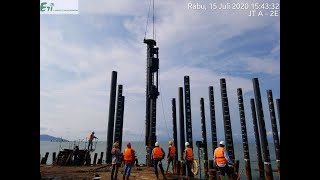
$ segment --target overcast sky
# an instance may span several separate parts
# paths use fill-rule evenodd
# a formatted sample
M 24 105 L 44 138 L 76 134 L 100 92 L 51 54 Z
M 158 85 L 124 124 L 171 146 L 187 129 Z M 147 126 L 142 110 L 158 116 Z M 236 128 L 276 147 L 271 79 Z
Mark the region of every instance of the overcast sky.
M 112 71 L 118 71 L 117 83 L 123 85 L 123 93 L 125 101 L 123 136 L 124 140 L 137 141 L 144 141 L 145 125 L 146 50 L 146 44 L 142 43 L 145 36 L 148 12 L 150 0 L 79 0 L 79 7 L 80 13 L 76 15 L 41 15 L 40 26 L 40 66 L 41 80 L 40 99 L 41 103 L 40 116 L 40 134 L 47 134 L 71 140 L 85 139 L 90 131 L 95 131 L 100 140 L 106 140 L 109 109 L 109 97 Z M 224 130 L 221 106 L 220 79 L 226 78 L 233 135 L 240 137 L 241 132 L 237 96 L 237 88 L 242 88 L 243 92 L 248 135 L 253 136 L 250 99 L 254 97 L 252 79 L 259 78 L 267 133 L 272 132 L 266 92 L 267 88 L 272 90 L 274 99 L 280 98 L 280 18 L 268 15 L 249 17 L 249 10 L 210 10 L 210 3 L 242 2 L 253 3 L 262 1 L 248 0 L 225 1 L 219 0 L 157 0 L 155 5 L 156 13 L 155 24 L 157 45 L 159 49 L 160 68 L 159 72 L 160 94 L 157 103 L 157 136 L 161 139 L 168 140 L 172 138 L 172 121 L 171 102 L 172 98 L 176 98 L 178 106 L 178 88 L 183 86 L 183 80 L 186 75 L 190 76 L 193 135 L 194 140 L 201 140 L 200 105 L 200 98 L 204 97 L 208 140 L 211 140 L 211 133 L 208 93 L 208 86 L 214 86 L 218 140 L 222 139 Z M 208 10 L 193 10 L 188 8 L 189 2 L 205 4 Z M 149 16 L 146 38 L 152 38 L 152 18 Z M 263 13 L 270 13 L 270 10 L 263 10 Z M 279 2 L 279 0 L 269 1 L 262 2 Z M 179 119 L 177 108 L 177 120 Z

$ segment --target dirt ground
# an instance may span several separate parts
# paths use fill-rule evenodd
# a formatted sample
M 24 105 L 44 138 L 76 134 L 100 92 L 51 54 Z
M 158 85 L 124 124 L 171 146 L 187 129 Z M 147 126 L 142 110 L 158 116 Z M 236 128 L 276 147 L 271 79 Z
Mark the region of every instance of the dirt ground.
M 82 166 L 62 166 L 54 165 L 56 166 L 48 165 L 40 165 L 40 169 L 41 175 L 43 180 L 91 180 L 97 176 L 101 177 L 100 180 L 111 180 L 111 166 L 109 165 Z M 156 179 L 153 167 L 134 167 L 131 171 L 130 180 L 151 180 Z M 169 173 L 166 175 L 168 180 L 179 179 L 183 179 L 185 178 Z M 118 180 L 122 180 L 122 175 L 123 167 L 120 167 L 118 174 Z M 163 179 L 161 172 L 159 170 L 159 179 Z

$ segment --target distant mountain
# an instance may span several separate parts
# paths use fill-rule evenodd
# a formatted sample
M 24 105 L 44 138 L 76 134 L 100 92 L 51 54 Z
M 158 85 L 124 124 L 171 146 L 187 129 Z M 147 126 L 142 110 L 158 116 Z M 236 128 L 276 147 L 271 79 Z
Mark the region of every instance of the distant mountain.
M 43 134 L 41 135 L 40 136 L 40 141 L 53 141 L 57 142 L 64 141 L 69 141 L 61 138 L 51 136 L 49 135 Z

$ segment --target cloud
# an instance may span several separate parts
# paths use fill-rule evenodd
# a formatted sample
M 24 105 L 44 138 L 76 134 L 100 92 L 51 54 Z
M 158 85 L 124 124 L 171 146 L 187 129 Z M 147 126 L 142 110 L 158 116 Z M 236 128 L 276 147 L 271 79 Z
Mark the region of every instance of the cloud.
M 87 14 L 104 14 L 118 16 L 129 16 L 141 14 L 145 12 L 145 8 L 147 8 L 149 4 L 149 1 L 139 1 L 139 3 L 135 1 L 119 0 L 110 0 L 97 0 L 93 3 L 89 1 L 85 0 L 80 0 L 79 3 L 79 7 L 80 13 Z
M 280 73 L 280 69 L 279 62 L 272 59 L 260 59 L 252 57 L 246 57 L 242 59 L 240 59 L 246 67 L 245 67 L 247 71 L 251 72 L 252 74 L 257 73 L 263 73 L 279 75 Z

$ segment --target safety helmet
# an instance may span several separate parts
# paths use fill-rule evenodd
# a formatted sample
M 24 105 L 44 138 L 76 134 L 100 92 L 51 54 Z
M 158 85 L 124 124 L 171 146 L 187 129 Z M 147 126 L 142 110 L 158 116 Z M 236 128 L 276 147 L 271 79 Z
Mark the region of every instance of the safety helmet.
M 157 142 L 156 141 L 155 146 L 159 146 L 159 143 Z
M 221 145 L 225 145 L 225 142 L 224 141 L 220 141 L 219 145 L 220 144 Z
M 187 143 L 186 141 L 185 146 L 189 146 L 190 145 L 188 141 Z
M 172 145 L 173 144 L 172 141 L 169 141 L 169 145 Z

